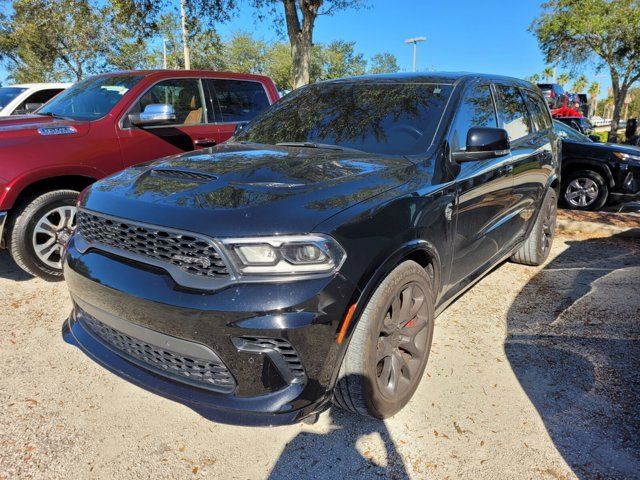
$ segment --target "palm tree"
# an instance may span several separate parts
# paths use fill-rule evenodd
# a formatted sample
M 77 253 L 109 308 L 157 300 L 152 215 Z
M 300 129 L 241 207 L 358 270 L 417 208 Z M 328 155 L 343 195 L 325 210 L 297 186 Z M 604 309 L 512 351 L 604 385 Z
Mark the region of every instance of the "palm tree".
M 571 75 L 565 72 L 562 72 L 557 78 L 557 83 L 562 87 L 568 83 L 571 79 Z
M 588 92 L 591 99 L 591 116 L 595 115 L 596 113 L 598 98 L 600 91 L 600 83 L 593 81 L 589 87 Z
M 540 82 L 540 75 L 536 73 L 526 78 L 528 81 L 534 84 L 536 84 Z
M 547 81 L 552 80 L 555 76 L 555 72 L 553 68 L 551 67 L 545 67 L 542 74 Z
M 585 89 L 588 84 L 587 78 L 583 75 L 580 75 L 575 81 L 573 85 L 573 93 L 581 93 Z

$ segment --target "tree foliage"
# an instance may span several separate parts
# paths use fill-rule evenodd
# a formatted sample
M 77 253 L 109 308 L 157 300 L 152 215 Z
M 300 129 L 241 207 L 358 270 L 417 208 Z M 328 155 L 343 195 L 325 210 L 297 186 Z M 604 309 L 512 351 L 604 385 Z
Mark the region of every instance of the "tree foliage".
M 531 29 L 537 37 L 541 48 L 549 63 L 559 63 L 577 70 L 579 66 L 592 62 L 600 69 L 607 69 L 611 75 L 614 103 L 614 110 L 609 139 L 614 142 L 624 100 L 629 89 L 640 77 L 640 0 L 550 0 L 543 4 L 543 11 L 540 17 L 533 22 Z
M 397 59 L 394 55 L 388 52 L 382 52 L 374 55 L 371 59 L 371 66 L 369 72 L 373 74 L 394 73 L 398 72 L 400 69 Z

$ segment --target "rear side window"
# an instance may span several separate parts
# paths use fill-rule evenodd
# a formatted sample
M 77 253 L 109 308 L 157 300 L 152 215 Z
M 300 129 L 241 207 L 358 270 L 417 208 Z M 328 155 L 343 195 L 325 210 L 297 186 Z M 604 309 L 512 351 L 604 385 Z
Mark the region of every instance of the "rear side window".
M 452 126 L 451 147 L 453 151 L 466 150 L 467 133 L 471 127 L 497 127 L 497 122 L 493 100 L 489 85 L 477 85 L 467 92 L 461 103 Z
M 514 141 L 524 137 L 531 133 L 531 123 L 528 111 L 523 98 L 518 89 L 512 86 L 496 85 L 496 89 L 499 97 L 499 115 L 502 122 L 502 126 L 508 133 L 510 141 Z
M 218 110 L 221 122 L 242 122 L 251 120 L 259 113 L 270 106 L 269 100 L 262 84 L 258 82 L 227 79 L 209 79 L 208 82 L 212 98 Z
M 527 90 L 522 90 L 527 100 L 527 104 L 535 126 L 537 130 L 541 131 L 551 128 L 551 120 L 547 105 L 542 100 L 539 96 Z

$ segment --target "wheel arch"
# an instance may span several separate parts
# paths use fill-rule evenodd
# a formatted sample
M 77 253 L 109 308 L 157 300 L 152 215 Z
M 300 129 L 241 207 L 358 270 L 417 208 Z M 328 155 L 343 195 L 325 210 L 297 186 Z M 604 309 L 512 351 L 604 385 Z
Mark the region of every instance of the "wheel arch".
M 609 188 L 615 187 L 615 180 L 608 166 L 602 162 L 588 159 L 574 159 L 563 163 L 562 174 L 563 179 L 576 172 L 586 170 L 591 170 L 601 175 L 607 182 Z

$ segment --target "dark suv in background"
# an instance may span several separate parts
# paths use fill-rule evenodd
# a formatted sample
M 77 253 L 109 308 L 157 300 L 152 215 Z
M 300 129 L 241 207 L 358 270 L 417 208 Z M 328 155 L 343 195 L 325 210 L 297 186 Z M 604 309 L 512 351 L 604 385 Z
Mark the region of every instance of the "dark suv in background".
M 296 421 L 325 408 L 331 402 L 356 413 L 384 419 L 400 410 L 412 397 L 428 361 L 435 316 L 496 265 L 507 259 L 534 266 L 546 260 L 553 240 L 558 185 L 558 144 L 544 99 L 532 84 L 509 78 L 468 74 L 429 73 L 358 77 L 315 84 L 296 90 L 261 114 L 226 144 L 134 167 L 94 184 L 80 196 L 77 228 L 69 243 L 64 264 L 74 306 L 63 336 L 111 370 L 151 390 L 181 402 L 212 418 L 243 423 L 280 423 Z
M 559 84 L 555 83 L 540 83 L 536 85 L 541 90 L 544 97 L 550 109 L 560 108 L 564 104 L 565 91 Z

